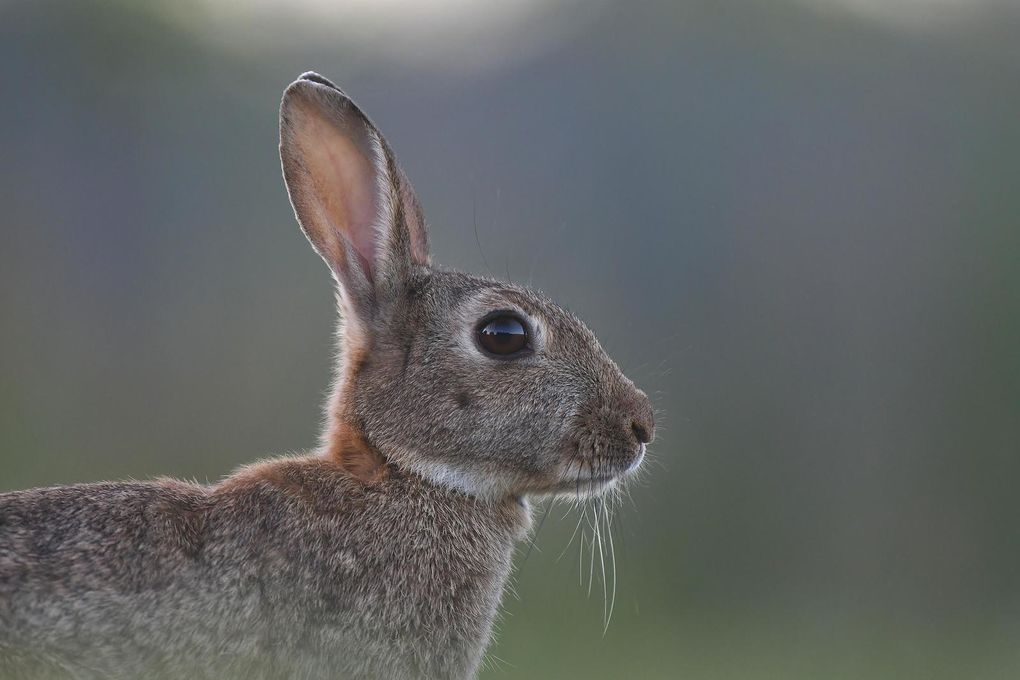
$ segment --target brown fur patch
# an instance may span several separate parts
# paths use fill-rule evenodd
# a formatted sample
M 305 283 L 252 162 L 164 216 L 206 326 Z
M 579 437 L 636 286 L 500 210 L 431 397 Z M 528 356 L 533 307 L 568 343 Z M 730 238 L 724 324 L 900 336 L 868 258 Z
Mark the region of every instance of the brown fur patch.
M 366 484 L 376 484 L 386 479 L 388 475 L 388 467 L 385 459 L 380 452 L 368 443 L 359 429 L 346 422 L 333 429 L 329 445 L 329 457 L 338 462 L 342 468 L 352 476 Z
M 268 460 L 246 466 L 222 482 L 216 489 L 217 495 L 238 497 L 258 492 L 259 487 L 270 487 L 280 492 L 293 501 L 319 515 L 334 515 L 338 507 L 329 500 L 330 492 L 342 486 L 352 477 L 339 467 L 334 460 L 314 456 L 293 458 L 286 457 Z
M 306 505 L 315 506 L 318 499 L 314 495 L 311 490 L 307 488 L 303 466 L 297 465 L 292 461 L 281 461 L 259 466 L 254 476 L 261 479 L 292 496 L 301 499 Z
M 330 415 L 331 421 L 327 437 L 327 458 L 339 464 L 344 471 L 364 484 L 373 485 L 381 482 L 389 476 L 389 470 L 385 457 L 368 442 L 361 428 L 349 412 L 347 404 L 356 387 L 357 377 L 368 360 L 368 351 L 363 337 L 346 329 L 346 337 L 342 374 L 331 402 Z

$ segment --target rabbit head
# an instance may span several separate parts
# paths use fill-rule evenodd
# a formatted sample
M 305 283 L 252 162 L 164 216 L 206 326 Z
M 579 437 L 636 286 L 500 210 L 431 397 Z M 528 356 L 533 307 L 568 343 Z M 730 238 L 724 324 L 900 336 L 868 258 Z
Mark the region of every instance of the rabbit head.
M 655 431 L 649 398 L 625 377 L 583 322 L 538 293 L 513 284 L 437 269 L 430 265 L 425 221 L 415 194 L 383 137 L 360 109 L 339 88 L 315 73 L 306 73 L 286 89 L 281 106 L 281 155 L 284 177 L 301 228 L 334 275 L 341 318 L 339 359 L 333 396 L 329 403 L 323 447 L 354 475 L 369 483 L 385 476 L 391 465 L 478 497 L 532 494 L 590 493 L 605 489 L 638 466 Z

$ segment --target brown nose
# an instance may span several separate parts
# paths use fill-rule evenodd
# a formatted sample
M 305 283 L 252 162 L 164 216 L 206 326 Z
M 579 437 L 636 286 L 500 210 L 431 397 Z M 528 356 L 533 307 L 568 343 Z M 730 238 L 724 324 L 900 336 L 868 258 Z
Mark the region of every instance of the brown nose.
M 654 438 L 654 431 L 655 427 L 653 411 L 650 401 L 644 392 L 636 388 L 631 388 L 630 392 L 623 400 L 623 413 L 630 425 L 630 430 L 639 444 L 649 444 Z
M 639 443 L 644 444 L 650 443 L 652 439 L 652 435 L 646 425 L 636 420 L 632 422 L 632 431 Z

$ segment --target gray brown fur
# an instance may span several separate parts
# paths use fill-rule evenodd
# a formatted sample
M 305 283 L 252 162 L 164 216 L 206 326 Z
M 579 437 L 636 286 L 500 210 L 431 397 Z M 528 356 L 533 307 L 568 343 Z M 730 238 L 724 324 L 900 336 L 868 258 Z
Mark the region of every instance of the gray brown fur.
M 522 287 L 435 269 L 428 261 L 426 229 L 419 204 L 385 140 L 353 102 L 322 76 L 306 74 L 287 89 L 281 109 L 281 153 L 285 178 L 300 225 L 335 276 L 342 319 L 336 380 L 321 448 L 307 456 L 275 459 L 245 467 L 214 486 L 167 479 L 38 489 L 0 495 L 0 677 L 139 678 L 472 678 L 482 661 L 512 562 L 513 548 L 530 530 L 529 497 L 601 492 L 637 466 L 654 429 L 649 401 L 617 368 L 582 322 L 541 296 Z M 534 353 L 511 362 L 486 356 L 473 345 L 473 330 L 483 314 L 510 309 L 532 323 Z

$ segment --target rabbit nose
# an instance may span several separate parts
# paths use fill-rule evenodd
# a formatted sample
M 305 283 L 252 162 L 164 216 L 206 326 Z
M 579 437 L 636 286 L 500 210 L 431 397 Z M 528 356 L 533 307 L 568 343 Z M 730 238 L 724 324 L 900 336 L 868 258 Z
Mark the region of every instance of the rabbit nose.
M 645 425 L 636 420 L 632 422 L 631 428 L 637 440 L 641 444 L 648 444 L 651 440 L 651 436 Z
M 653 441 L 655 428 L 653 412 L 650 401 L 645 393 L 633 387 L 632 392 L 623 399 L 624 406 L 625 422 L 629 422 L 630 430 L 638 444 L 647 444 Z

